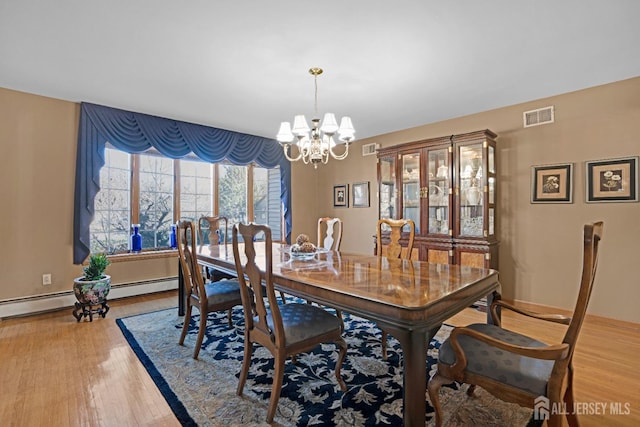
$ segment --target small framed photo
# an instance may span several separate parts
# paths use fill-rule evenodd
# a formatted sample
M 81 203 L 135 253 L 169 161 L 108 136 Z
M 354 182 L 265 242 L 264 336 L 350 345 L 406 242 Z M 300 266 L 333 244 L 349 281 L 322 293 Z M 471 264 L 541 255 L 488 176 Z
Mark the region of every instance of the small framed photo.
M 333 188 L 333 201 L 334 207 L 349 207 L 348 200 L 348 184 L 342 184 L 340 185 L 335 185 Z
M 567 164 L 532 166 L 532 188 L 531 203 L 572 203 L 573 185 L 573 163 Z
M 353 183 L 352 187 L 353 195 L 352 201 L 353 203 L 353 207 L 370 207 L 369 186 L 369 181 L 363 182 Z
M 586 203 L 605 202 L 638 202 L 638 157 L 623 158 L 593 161 L 586 161 Z

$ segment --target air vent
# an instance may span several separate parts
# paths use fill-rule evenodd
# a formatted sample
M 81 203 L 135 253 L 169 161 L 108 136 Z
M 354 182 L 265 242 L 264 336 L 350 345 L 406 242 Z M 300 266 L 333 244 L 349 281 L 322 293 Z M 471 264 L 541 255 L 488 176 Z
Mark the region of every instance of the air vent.
M 552 106 L 543 108 L 529 111 L 523 113 L 524 128 L 529 127 L 545 124 L 554 123 L 554 107 Z
M 376 155 L 376 151 L 379 147 L 379 144 L 375 143 L 369 143 L 371 144 L 366 144 L 362 146 L 362 156 Z

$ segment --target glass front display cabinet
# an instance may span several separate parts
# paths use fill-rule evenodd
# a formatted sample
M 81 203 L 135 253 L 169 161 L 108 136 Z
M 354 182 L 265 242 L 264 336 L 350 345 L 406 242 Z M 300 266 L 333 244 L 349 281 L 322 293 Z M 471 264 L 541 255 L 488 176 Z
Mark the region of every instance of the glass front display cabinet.
M 382 148 L 378 153 L 379 218 L 410 218 L 416 223 L 416 234 L 413 257 L 430 262 L 456 264 L 497 269 L 498 258 L 497 254 L 498 244 L 496 233 L 496 135 L 488 130 L 447 136 Z

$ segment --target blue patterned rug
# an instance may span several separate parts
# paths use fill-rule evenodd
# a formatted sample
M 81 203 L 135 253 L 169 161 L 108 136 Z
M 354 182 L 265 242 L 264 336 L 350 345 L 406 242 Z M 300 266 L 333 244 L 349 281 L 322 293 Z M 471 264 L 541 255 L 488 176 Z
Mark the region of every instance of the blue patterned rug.
M 243 353 L 243 317 L 241 307 L 233 310 L 234 328 L 228 328 L 226 312 L 209 314 L 207 330 L 198 361 L 192 359 L 198 316 L 193 317 L 184 347 L 177 344 L 184 319 L 177 316 L 177 309 L 164 310 L 116 320 L 125 337 L 153 379 L 183 426 L 254 426 L 267 425 L 265 421 L 273 374 L 273 359 L 268 351 L 257 345 L 243 396 L 235 395 Z M 341 372 L 348 388 L 345 394 L 340 389 L 332 373 L 338 353 L 334 344 L 322 344 L 309 353 L 299 355 L 296 365 L 287 361 L 283 386 L 274 424 L 286 426 L 332 425 L 347 426 L 402 425 L 402 364 L 400 344 L 389 336 L 387 362 L 380 358 L 380 329 L 372 322 L 344 313 L 345 331 L 344 336 L 348 346 L 348 353 Z M 481 425 L 486 426 L 527 426 L 533 411 L 497 400 L 479 388 L 471 399 L 464 392 L 465 386 L 454 385 L 443 388 L 440 395 L 445 414 L 445 426 Z M 452 329 L 445 324 L 430 344 L 428 358 L 429 376 L 433 372 L 439 346 Z M 426 424 L 433 424 L 433 410 L 427 398 Z

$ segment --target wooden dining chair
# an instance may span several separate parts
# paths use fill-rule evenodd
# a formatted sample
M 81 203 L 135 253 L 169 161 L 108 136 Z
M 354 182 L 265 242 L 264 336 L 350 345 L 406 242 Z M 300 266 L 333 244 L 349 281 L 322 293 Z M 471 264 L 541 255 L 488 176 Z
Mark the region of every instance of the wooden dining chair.
M 342 391 L 346 391 L 346 386 L 340 374 L 340 370 L 347 351 L 346 343 L 342 336 L 341 320 L 318 306 L 302 303 L 291 303 L 279 305 L 275 293 L 272 269 L 272 240 L 270 227 L 266 225 L 248 224 L 240 224 L 233 226 L 233 249 L 245 316 L 244 354 L 237 392 L 238 396 L 242 394 L 251 363 L 254 342 L 261 345 L 270 351 L 274 358 L 275 371 L 273 375 L 273 385 L 267 415 L 267 422 L 272 423 L 280 395 L 283 379 L 286 358 L 312 349 L 322 343 L 333 341 L 338 347 L 339 353 L 335 366 L 335 377 Z M 256 245 L 265 245 L 265 270 L 261 271 L 256 262 Z M 264 234 L 264 242 L 254 242 L 254 237 Z M 242 253 L 240 243 L 241 238 L 245 244 Z
M 324 217 L 318 218 L 317 239 L 317 247 L 321 247 L 330 250 L 334 250 L 338 251 L 340 247 L 343 229 L 343 223 L 340 218 Z
M 199 244 L 206 244 L 214 246 L 228 244 L 228 218 L 224 216 L 207 216 L 203 215 L 198 220 L 198 238 Z M 216 281 L 224 279 L 233 279 L 236 277 L 229 274 L 210 267 L 204 267 L 203 269 L 206 278 L 212 281 Z
M 239 284 L 237 280 L 221 280 L 217 282 L 204 283 L 201 269 L 196 261 L 196 237 L 194 231 L 194 224 L 188 220 L 182 220 L 177 222 L 178 253 L 186 290 L 186 311 L 181 335 L 178 344 L 183 345 L 189 327 L 193 306 L 200 312 L 199 328 L 193 358 L 197 360 L 205 333 L 208 313 L 223 310 L 228 310 L 228 318 L 229 326 L 232 326 L 231 309 L 237 305 L 242 305 Z
M 376 243 L 377 255 L 379 257 L 385 256 L 390 259 L 411 259 L 415 235 L 415 224 L 413 220 L 409 219 L 379 219 L 377 225 L 377 239 Z M 381 343 L 382 347 L 381 351 L 383 360 L 387 360 L 387 334 L 385 330 L 381 328 L 382 334 Z M 408 237 L 406 247 L 403 247 L 400 242 L 402 237 L 402 233 L 405 228 L 408 228 Z M 389 235 L 387 239 L 384 238 L 385 228 L 390 229 Z
M 476 384 L 500 399 L 527 407 L 535 408 L 542 402 L 547 412 L 539 412 L 543 417 L 548 415 L 547 426 L 553 427 L 562 425 L 562 413 L 551 408 L 561 408 L 560 404 L 565 403 L 567 420 L 570 426 L 578 426 L 578 420 L 574 410 L 572 360 L 577 340 L 585 315 L 592 290 L 597 267 L 598 247 L 603 234 L 603 222 L 584 225 L 582 274 L 577 301 L 571 318 L 556 314 L 540 314 L 517 308 L 500 300 L 493 302 L 490 308 L 493 324 L 476 324 L 455 328 L 440 348 L 437 370 L 428 384 L 428 393 L 436 414 L 436 426 L 442 426 L 443 418 L 438 392 L 442 385 L 456 381 L 470 384 L 466 394 L 472 395 Z M 507 309 L 532 318 L 568 325 L 562 342 L 550 345 L 524 335 L 502 328 L 498 314 L 498 309 Z

